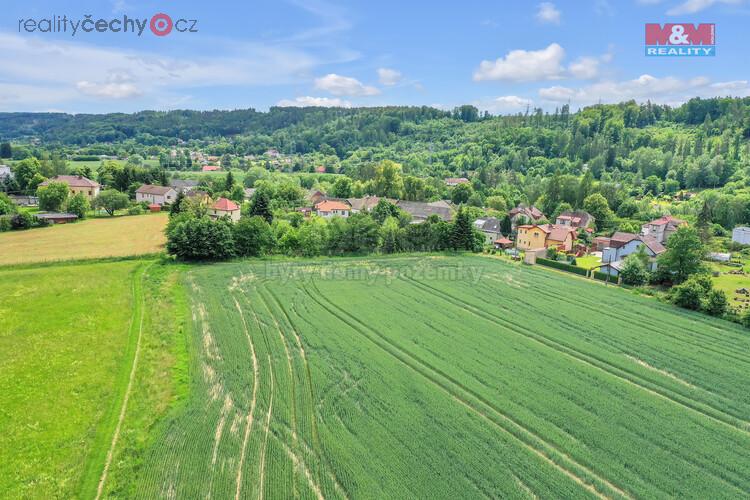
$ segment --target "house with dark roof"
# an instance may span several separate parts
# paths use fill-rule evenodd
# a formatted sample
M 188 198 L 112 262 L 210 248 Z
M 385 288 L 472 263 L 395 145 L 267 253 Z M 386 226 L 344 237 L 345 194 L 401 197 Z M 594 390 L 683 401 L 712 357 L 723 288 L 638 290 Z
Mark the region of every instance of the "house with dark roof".
M 445 206 L 444 202 L 439 201 L 435 202 L 420 202 L 399 200 L 396 204 L 400 209 L 408 213 L 412 216 L 412 223 L 420 223 L 426 221 L 431 215 L 435 215 L 444 221 L 451 221 L 453 217 L 453 213 L 452 209 Z
M 555 224 L 567 226 L 575 228 L 588 228 L 594 225 L 595 220 L 594 217 L 587 212 L 583 211 L 563 211 L 556 218 Z
M 197 188 L 199 183 L 195 180 L 185 179 L 173 179 L 170 183 L 170 187 L 172 187 L 176 192 L 186 194 L 191 191 Z
M 525 225 L 538 223 L 545 217 L 541 210 L 533 206 L 528 207 L 520 203 L 518 206 L 510 210 L 508 214 L 511 221 L 511 226 L 514 231 L 520 225 Z
M 362 198 L 349 198 L 346 200 L 349 204 L 353 213 L 364 211 L 368 212 L 375 208 L 375 207 L 379 202 L 381 198 L 374 196 L 366 196 Z M 387 199 L 385 200 L 395 204 L 395 200 Z
M 39 187 L 47 186 L 52 182 L 59 182 L 68 185 L 71 196 L 76 194 L 81 193 L 90 200 L 92 200 L 100 193 L 100 184 L 92 180 L 82 176 L 70 175 L 60 175 L 49 179 L 39 184 Z
M 172 186 L 161 186 L 145 184 L 136 190 L 136 201 L 160 206 L 173 203 L 177 197 L 177 192 Z
M 641 226 L 641 235 L 653 238 L 660 243 L 666 243 L 670 236 L 676 232 L 679 227 L 687 225 L 687 222 L 670 216 L 663 216 Z
M 561 251 L 568 252 L 572 250 L 573 244 L 577 234 L 576 229 L 566 226 L 560 226 L 552 224 L 543 224 L 539 225 L 524 225 L 518 226 L 516 240 L 518 249 L 525 250 L 535 250 L 547 248 L 553 248 Z
M 501 221 L 496 218 L 481 218 L 474 221 L 475 228 L 482 232 L 485 236 L 486 243 L 491 244 L 502 237 L 500 229 L 501 225 Z
M 651 236 L 645 236 L 632 233 L 616 232 L 611 237 L 608 246 L 603 249 L 600 270 L 613 276 L 617 276 L 621 270 L 625 257 L 634 253 L 638 252 L 640 247 L 643 247 L 645 252 L 649 258 L 648 270 L 655 271 L 657 267 L 656 258 L 667 250 L 661 243 Z

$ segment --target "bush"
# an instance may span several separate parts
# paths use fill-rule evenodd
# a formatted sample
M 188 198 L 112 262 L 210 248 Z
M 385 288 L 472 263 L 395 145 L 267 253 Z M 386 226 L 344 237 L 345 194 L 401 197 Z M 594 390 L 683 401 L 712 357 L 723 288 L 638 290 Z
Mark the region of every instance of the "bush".
M 708 292 L 703 305 L 703 310 L 710 315 L 720 317 L 727 313 L 728 303 L 726 295 L 723 291 L 717 289 L 713 289 Z
M 214 221 L 207 217 L 181 219 L 168 230 L 167 237 L 167 252 L 181 259 L 188 260 L 224 260 L 232 257 L 235 252 L 235 244 L 232 229 L 232 223 L 223 219 Z
M 649 282 L 649 273 L 646 267 L 639 257 L 635 254 L 631 254 L 624 259 L 623 267 L 620 273 L 623 284 L 634 286 L 641 286 Z
M 0 232 L 4 232 L 9 231 L 12 229 L 11 221 L 11 217 L 9 216 L 0 216 Z
M 82 193 L 78 193 L 73 196 L 69 198 L 66 204 L 66 211 L 73 214 L 77 215 L 79 219 L 84 219 L 91 207 L 89 202 L 86 196 L 85 197 Z
M 236 224 L 233 227 L 233 234 L 235 243 L 236 255 L 241 256 L 260 256 L 271 252 L 275 244 L 274 235 L 270 226 L 262 217 L 258 216 L 248 217 L 244 217 Z
M 704 298 L 706 295 L 706 290 L 702 284 L 696 279 L 691 278 L 681 284 L 672 288 L 672 302 L 676 305 L 683 308 L 694 310 L 700 310 L 703 304 Z
M 34 225 L 34 217 L 26 212 L 19 212 L 11 217 L 11 227 L 17 230 L 28 229 Z
M 144 210 L 141 204 L 137 204 L 130 206 L 127 210 L 127 214 L 130 215 L 140 215 L 144 214 Z

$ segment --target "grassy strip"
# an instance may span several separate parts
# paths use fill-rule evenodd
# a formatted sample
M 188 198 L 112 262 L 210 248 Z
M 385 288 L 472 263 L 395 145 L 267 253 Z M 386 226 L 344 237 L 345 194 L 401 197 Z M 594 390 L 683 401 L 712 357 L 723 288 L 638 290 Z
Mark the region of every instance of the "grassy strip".
M 92 498 L 96 496 L 97 487 L 111 443 L 113 433 L 117 425 L 121 406 L 127 391 L 130 374 L 136 350 L 140 327 L 140 319 L 143 312 L 143 277 L 147 263 L 135 268 L 132 279 L 132 287 L 133 299 L 132 308 L 133 312 L 129 329 L 127 347 L 124 361 L 121 365 L 115 388 L 116 397 L 112 398 L 112 403 L 106 414 L 97 428 L 85 469 L 81 479 L 80 486 L 77 490 L 81 492 L 81 497 Z
M 150 267 L 144 281 L 144 295 L 147 306 L 144 311 L 144 328 L 141 347 L 142 351 L 126 415 L 122 425 L 119 441 L 114 451 L 107 481 L 103 489 L 103 497 L 120 497 L 129 498 L 135 495 L 138 478 L 142 470 L 145 452 L 162 433 L 166 414 L 178 411 L 189 398 L 190 382 L 188 346 L 192 324 L 184 278 L 185 266 L 156 264 Z
M 23 263 L 11 264 L 0 264 L 0 272 L 51 267 L 75 265 L 85 265 L 101 263 L 108 263 L 139 260 L 153 260 L 160 258 L 163 260 L 168 260 L 162 251 L 157 253 L 143 254 L 136 254 L 124 256 L 94 257 L 90 258 L 50 260 L 46 261 Z

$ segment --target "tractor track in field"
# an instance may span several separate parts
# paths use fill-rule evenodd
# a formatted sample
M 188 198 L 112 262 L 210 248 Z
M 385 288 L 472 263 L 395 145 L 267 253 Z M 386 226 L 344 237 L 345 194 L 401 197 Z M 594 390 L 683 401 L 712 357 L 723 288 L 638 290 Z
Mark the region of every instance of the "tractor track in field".
M 403 278 L 418 287 L 483 319 L 504 325 L 507 330 L 520 336 L 529 339 L 587 365 L 598 369 L 625 382 L 680 406 L 746 435 L 750 435 L 748 428 L 750 424 L 710 405 L 692 399 L 686 396 L 674 393 L 670 390 L 654 382 L 649 381 L 636 374 L 619 367 L 614 366 L 605 360 L 591 354 L 587 354 L 558 341 L 537 333 L 526 332 L 516 323 L 507 319 L 480 310 L 473 305 L 461 299 L 428 285 L 419 282 L 409 277 Z
M 139 279 L 142 286 L 144 276 L 153 263 L 145 266 L 139 276 L 134 276 L 133 287 L 134 309 L 137 302 L 138 304 L 139 318 L 137 339 L 130 372 L 118 419 L 108 451 L 102 473 L 99 481 L 95 498 L 97 500 L 101 498 L 116 447 L 127 410 L 130 395 L 134 381 L 140 355 L 143 331 L 143 327 L 145 312 L 145 298 L 143 290 L 135 283 Z M 135 325 L 135 315 L 134 313 L 130 328 Z
M 292 418 L 291 427 L 293 443 L 293 447 L 296 454 L 299 450 L 297 429 L 298 428 L 297 415 L 296 387 L 295 374 L 293 367 L 293 362 L 286 337 L 279 323 L 270 307 L 266 298 L 259 288 L 255 288 L 257 293 L 274 324 L 280 339 L 283 345 L 286 357 L 287 365 L 287 369 L 289 374 L 290 382 Z M 294 498 L 298 497 L 297 486 L 296 481 L 293 481 L 293 488 Z M 296 471 L 296 467 L 293 471 Z
M 310 409 L 310 418 L 312 427 L 313 439 L 313 453 L 321 459 L 338 493 L 348 500 L 349 496 L 334 473 L 332 468 L 328 460 L 323 453 L 319 438 L 317 422 L 314 409 L 315 395 L 314 395 L 311 372 L 310 368 L 300 334 L 297 328 L 294 324 L 288 312 L 276 295 L 270 288 L 265 288 L 276 306 L 280 311 L 293 331 L 300 353 L 303 363 L 309 392 L 311 408 Z
M 259 500 L 263 500 L 264 496 L 265 464 L 266 466 L 266 454 L 268 443 L 270 424 L 273 410 L 274 390 L 274 384 L 273 369 L 270 352 L 268 355 L 269 374 L 271 383 L 270 386 L 270 397 L 269 404 L 264 431 L 264 438 L 259 461 Z
M 245 317 L 240 304 L 233 292 L 231 292 L 233 301 L 240 316 L 243 326 L 243 330 L 247 338 L 251 352 L 253 371 L 253 386 L 250 407 L 249 411 L 246 417 L 246 426 L 245 428 L 236 478 L 236 483 L 235 500 L 239 500 L 242 486 L 243 474 L 247 446 L 252 429 L 257 397 L 257 390 L 259 383 L 259 370 L 258 363 L 254 346 Z M 260 325 L 256 317 L 254 318 L 260 330 Z
M 503 413 L 482 397 L 438 369 L 433 367 L 391 342 L 379 332 L 365 325 L 332 302 L 326 300 L 327 305 L 317 298 L 323 296 L 313 281 L 311 285 L 317 293 L 311 293 L 302 285 L 306 292 L 314 302 L 403 364 L 421 375 L 466 408 L 519 442 L 524 447 L 584 488 L 600 498 L 609 498 L 620 497 L 632 499 L 631 495 L 576 461 L 566 453 Z M 480 410 L 476 406 L 486 407 L 497 417 L 493 418 L 484 411 Z M 473 404 L 459 394 L 463 392 L 478 402 Z M 565 464 L 564 466 L 552 459 L 550 454 Z
M 652 333 L 661 337 L 666 337 L 681 344 L 693 347 L 731 359 L 750 368 L 750 361 L 725 350 L 712 347 L 712 343 L 719 343 L 724 341 L 691 330 L 691 334 L 702 335 L 704 339 L 704 343 L 697 339 L 694 340 L 665 332 L 642 321 L 643 316 L 607 305 L 603 305 L 582 299 L 578 301 L 574 301 L 563 296 L 537 287 L 534 292 L 552 299 L 573 305 L 587 304 L 592 307 L 597 307 L 603 311 L 609 311 L 612 316 L 622 318 L 627 325 L 627 318 L 634 322 L 639 322 L 640 327 Z M 748 346 L 743 346 L 729 345 L 721 343 L 721 347 L 728 349 L 742 349 Z M 511 299 L 517 302 L 521 302 L 517 299 Z
M 670 442 L 662 443 L 656 443 L 650 440 L 636 429 L 632 429 L 626 426 L 623 428 L 633 435 L 655 444 L 672 453 L 683 462 L 696 467 L 705 469 L 705 465 L 688 457 L 681 455 L 681 451 L 679 447 L 674 447 Z M 726 486 L 739 492 L 744 493 L 741 483 L 739 483 L 733 478 L 726 474 L 723 469 L 717 467 L 717 470 L 712 472 L 706 471 L 709 475 Z M 578 442 L 578 439 L 548 421 L 547 423 L 556 427 L 562 433 L 575 442 Z M 534 413 L 532 409 L 525 406 L 522 403 L 514 402 L 528 411 Z M 425 323 L 428 328 L 434 332 L 439 333 L 434 327 L 427 323 Z M 405 294 L 397 290 L 393 290 L 403 297 L 412 298 Z M 390 306 L 402 312 L 406 311 L 390 304 Z M 595 418 L 599 418 L 599 416 L 592 413 Z M 470 373 L 464 371 L 465 374 L 470 375 Z

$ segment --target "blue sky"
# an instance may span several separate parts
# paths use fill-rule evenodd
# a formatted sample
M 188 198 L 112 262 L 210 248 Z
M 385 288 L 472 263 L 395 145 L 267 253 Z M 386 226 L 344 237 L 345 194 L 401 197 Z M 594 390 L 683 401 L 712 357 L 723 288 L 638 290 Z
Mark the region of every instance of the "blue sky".
M 231 109 L 251 107 L 264 110 L 273 105 L 429 105 L 447 108 L 469 103 L 494 113 L 514 113 L 535 105 L 549 110 L 568 102 L 574 108 L 593 103 L 632 100 L 677 104 L 692 96 L 750 95 L 747 77 L 747 43 L 742 39 L 750 17 L 750 0 L 590 0 L 538 2 L 465 0 L 460 2 L 394 1 L 229 1 L 74 0 L 63 2 L 31 0 L 4 5 L 0 33 L 3 61 L 0 67 L 0 111 L 130 112 L 145 109 Z M 651 58 L 644 56 L 644 26 L 648 22 L 716 23 L 717 57 L 704 58 Z M 158 38 L 146 27 L 142 35 L 106 32 L 51 33 L 19 29 L 20 19 L 38 21 L 64 15 L 70 20 L 131 18 L 148 19 L 161 11 L 174 19 L 197 20 L 198 33 L 176 32 Z

